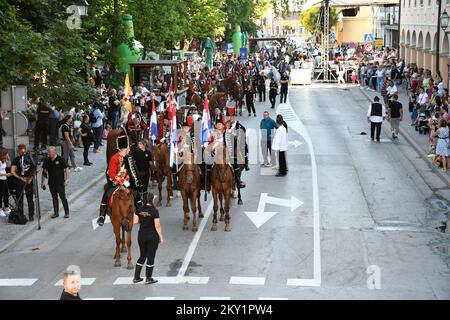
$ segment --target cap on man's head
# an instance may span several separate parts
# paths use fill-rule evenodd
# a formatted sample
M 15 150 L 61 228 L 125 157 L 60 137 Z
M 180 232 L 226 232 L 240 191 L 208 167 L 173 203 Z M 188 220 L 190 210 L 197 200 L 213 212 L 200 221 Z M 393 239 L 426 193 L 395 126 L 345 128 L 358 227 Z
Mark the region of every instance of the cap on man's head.
M 80 267 L 76 265 L 69 265 L 66 269 L 64 273 L 64 276 L 73 275 L 81 275 Z
M 379 97 L 377 96 L 375 96 L 374 99 L 374 101 L 378 102 L 379 101 Z

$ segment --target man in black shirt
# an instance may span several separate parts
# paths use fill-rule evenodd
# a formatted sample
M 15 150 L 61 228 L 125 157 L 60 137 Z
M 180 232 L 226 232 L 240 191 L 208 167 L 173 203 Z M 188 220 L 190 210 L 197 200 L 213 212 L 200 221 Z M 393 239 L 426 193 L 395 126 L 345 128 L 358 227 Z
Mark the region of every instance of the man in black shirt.
M 281 77 L 280 81 L 281 85 L 280 94 L 280 104 L 284 102 L 285 104 L 286 102 L 288 91 L 288 87 L 289 77 L 286 72 L 284 72 Z
M 395 93 L 392 97 L 392 101 L 389 104 L 388 108 L 388 112 L 390 120 L 391 127 L 392 139 L 398 139 L 398 137 L 400 121 L 402 121 L 403 115 L 403 111 L 402 104 L 398 101 L 398 97 Z
M 119 121 L 120 115 L 119 117 L 120 111 L 120 101 L 118 97 L 117 98 L 117 93 L 115 89 L 111 89 L 111 95 L 109 98 L 109 103 L 108 116 L 111 121 L 111 125 L 112 129 L 117 129 L 118 127 Z
M 49 124 L 49 117 L 52 110 L 43 99 L 40 99 L 37 109 L 37 118 L 35 130 L 35 149 L 38 149 L 41 142 L 42 146 L 42 149 L 45 149 L 47 144 L 47 140 Z
M 64 218 L 69 218 L 69 208 L 67 198 L 66 200 L 65 188 L 68 184 L 69 170 L 66 161 L 62 157 L 58 155 L 55 147 L 48 147 L 48 157 L 44 160 L 43 167 L 43 172 L 41 180 L 41 186 L 44 191 L 45 189 L 45 179 L 48 178 L 49 182 L 49 187 L 52 197 L 53 202 L 54 214 L 51 218 L 55 218 L 59 216 L 59 207 L 58 194 L 61 199 L 64 208 L 65 214 Z
M 28 205 L 29 215 L 29 221 L 34 221 L 34 206 L 33 179 L 36 172 L 36 166 L 33 161 L 29 154 L 27 154 L 27 147 L 23 144 L 18 145 L 18 151 L 19 155 L 13 160 L 11 168 L 11 174 L 14 178 L 14 186 L 15 192 L 17 199 L 17 205 L 19 214 L 24 215 L 23 204 L 23 199 L 24 195 L 26 196 Z
M 275 106 L 276 101 L 276 97 L 278 93 L 278 86 L 274 79 L 272 79 L 270 83 L 269 98 L 271 105 L 272 110 Z

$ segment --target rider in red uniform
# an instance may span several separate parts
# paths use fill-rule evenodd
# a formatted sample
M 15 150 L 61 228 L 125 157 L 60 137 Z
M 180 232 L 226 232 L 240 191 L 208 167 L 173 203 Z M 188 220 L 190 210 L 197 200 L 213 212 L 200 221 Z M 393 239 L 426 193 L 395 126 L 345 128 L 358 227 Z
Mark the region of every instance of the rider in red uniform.
M 112 156 L 108 165 L 106 173 L 107 177 L 107 186 L 104 192 L 101 203 L 99 217 L 97 220 L 97 224 L 101 226 L 104 224 L 109 198 L 117 187 L 122 186 L 127 188 L 131 187 L 135 201 L 136 209 L 143 205 L 140 194 L 138 190 L 141 186 L 136 171 L 134 162 L 132 157 L 127 154 L 129 154 L 128 137 L 126 136 L 121 136 L 117 138 L 117 147 L 118 151 Z

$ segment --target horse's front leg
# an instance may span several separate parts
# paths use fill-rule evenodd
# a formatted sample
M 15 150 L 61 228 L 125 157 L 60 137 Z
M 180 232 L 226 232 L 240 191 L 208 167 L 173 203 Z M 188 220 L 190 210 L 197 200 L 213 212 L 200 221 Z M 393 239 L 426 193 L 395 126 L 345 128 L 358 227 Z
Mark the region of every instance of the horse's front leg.
M 220 221 L 224 221 L 224 217 L 225 213 L 223 207 L 223 193 L 221 192 L 219 192 L 218 196 L 219 196 L 220 212 L 220 219 L 219 219 Z
M 213 201 L 213 224 L 211 229 L 212 231 L 216 231 L 217 229 L 217 211 L 218 207 L 217 200 L 218 196 L 217 192 L 213 187 L 212 191 Z
M 124 253 L 126 252 L 125 239 L 125 233 L 126 231 L 124 227 L 122 225 L 121 227 L 122 231 L 121 246 L 122 244 L 121 248 L 121 252 Z
M 185 230 L 189 229 L 188 228 L 189 212 L 188 197 L 185 191 L 182 191 L 183 207 L 183 225 L 182 229 Z
M 171 208 L 173 195 L 172 190 L 172 173 L 170 169 L 168 169 L 166 174 L 167 176 L 167 204 L 166 206 Z
M 197 199 L 198 206 L 199 218 L 203 218 L 204 216 L 202 211 L 201 202 L 201 192 L 199 189 Z M 205 191 L 206 193 L 206 190 Z
M 127 259 L 127 269 L 133 269 L 132 259 L 131 252 L 131 246 L 132 242 L 131 238 L 132 228 L 132 224 L 131 227 L 129 231 L 127 233 L 127 240 L 126 240 L 128 252 Z
M 196 200 L 198 197 L 198 191 L 196 192 L 194 192 L 190 199 L 191 201 L 191 205 L 193 214 L 192 231 L 194 232 L 198 231 L 197 222 L 196 212 L 197 212 L 196 204 Z
M 157 173 L 158 189 L 159 194 L 158 201 L 156 205 L 157 206 L 161 206 L 162 204 L 162 187 L 163 173 L 158 171 Z
M 113 223 L 113 228 L 116 241 L 116 252 L 114 257 L 115 261 L 114 267 L 120 267 L 121 265 L 121 260 L 120 262 L 121 257 L 120 252 L 121 239 L 120 238 L 120 221 L 117 223 Z
M 225 194 L 225 231 L 227 232 L 231 231 L 230 222 L 229 210 L 230 208 L 230 201 L 231 197 L 230 193 L 226 193 L 228 194 Z

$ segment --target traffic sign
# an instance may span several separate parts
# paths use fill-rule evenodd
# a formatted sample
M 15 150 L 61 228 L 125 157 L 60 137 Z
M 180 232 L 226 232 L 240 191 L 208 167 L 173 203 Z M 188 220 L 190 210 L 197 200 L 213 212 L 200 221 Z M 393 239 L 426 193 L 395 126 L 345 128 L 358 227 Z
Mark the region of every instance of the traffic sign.
M 372 52 L 374 49 L 374 44 L 370 42 L 366 43 L 364 45 L 364 51 L 368 53 Z
M 373 34 L 364 34 L 364 42 L 373 42 L 374 40 Z

